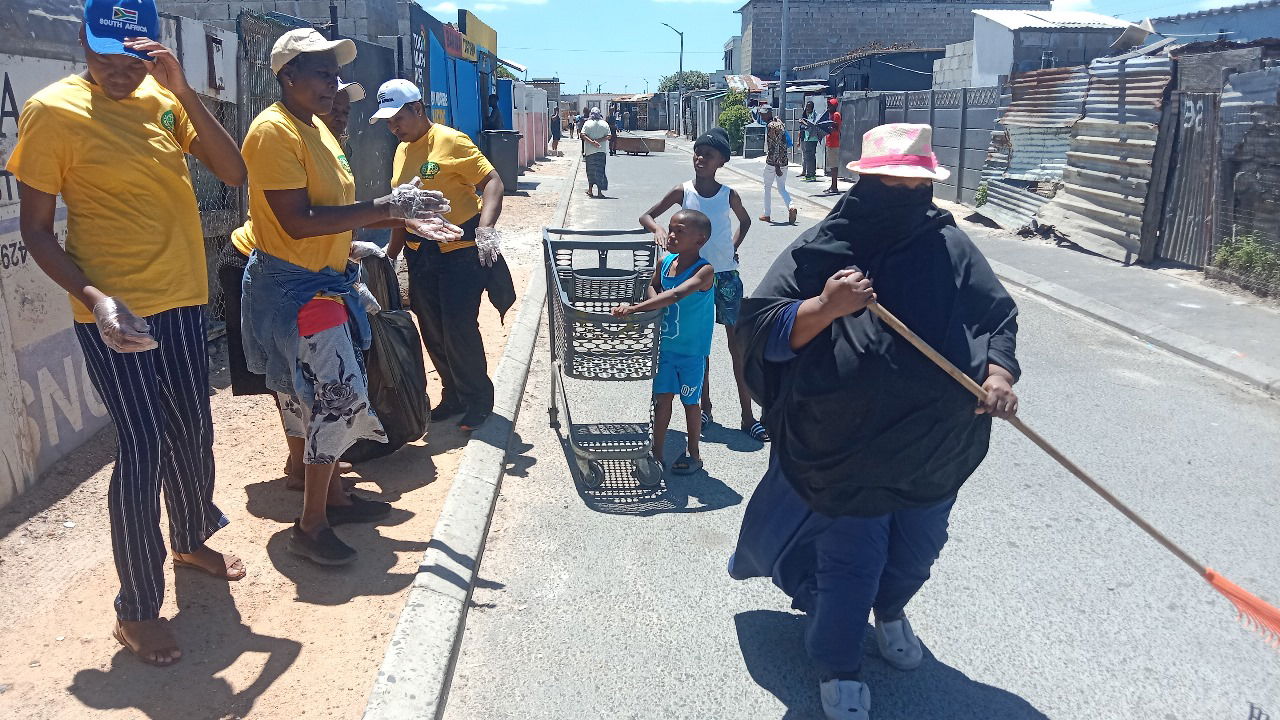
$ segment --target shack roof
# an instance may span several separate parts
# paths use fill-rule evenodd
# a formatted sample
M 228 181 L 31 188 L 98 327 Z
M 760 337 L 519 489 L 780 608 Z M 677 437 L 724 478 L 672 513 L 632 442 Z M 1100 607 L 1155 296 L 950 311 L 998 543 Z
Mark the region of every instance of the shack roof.
M 1262 1 L 1202 10 L 1176 15 L 1166 16 L 1153 19 L 1157 21 L 1170 21 L 1191 19 L 1219 15 L 1232 14 L 1244 11 L 1270 7 L 1280 6 L 1280 0 L 1262 0 Z
M 1070 30 L 1127 29 L 1131 23 L 1129 21 L 1086 11 L 1064 11 L 1042 10 L 1033 11 L 1015 10 L 973 10 L 974 14 L 990 20 L 1011 30 Z

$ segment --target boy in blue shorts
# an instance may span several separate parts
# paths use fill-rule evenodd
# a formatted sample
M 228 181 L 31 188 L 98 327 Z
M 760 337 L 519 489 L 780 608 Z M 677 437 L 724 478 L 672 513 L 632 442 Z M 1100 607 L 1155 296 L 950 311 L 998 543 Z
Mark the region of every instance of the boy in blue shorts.
M 659 463 L 663 462 L 665 437 L 671 420 L 673 399 L 678 394 L 684 407 L 688 440 L 687 450 L 671 467 L 676 474 L 685 475 L 697 472 L 703 467 L 699 446 L 701 427 L 701 397 L 715 321 L 714 268 L 699 254 L 712 232 L 711 222 L 705 214 L 695 210 L 682 210 L 672 216 L 665 239 L 668 253 L 654 273 L 648 299 L 638 304 L 617 306 L 611 313 L 616 317 L 626 317 L 634 313 L 666 308 L 661 331 L 658 371 L 654 381 L 655 410 L 653 452 Z
M 713 128 L 695 141 L 693 159 L 694 179 L 674 187 L 639 219 L 641 225 L 655 234 L 655 242 L 662 246 L 665 232 L 655 220 L 672 207 L 699 211 L 708 216 L 712 226 L 711 236 L 702 248 L 701 256 L 712 264 L 715 275 L 715 322 L 724 326 L 741 410 L 740 428 L 758 441 L 768 442 L 769 436 L 763 425 L 755 418 L 753 404 L 744 379 L 742 358 L 735 348 L 734 335 L 743 293 L 743 284 L 738 271 L 738 251 L 751 225 L 751 219 L 738 192 L 716 180 L 717 171 L 728 162 L 731 154 L 727 133 L 722 128 Z M 710 397 L 710 369 L 708 364 L 703 396 L 701 419 L 704 425 L 712 421 L 712 403 Z

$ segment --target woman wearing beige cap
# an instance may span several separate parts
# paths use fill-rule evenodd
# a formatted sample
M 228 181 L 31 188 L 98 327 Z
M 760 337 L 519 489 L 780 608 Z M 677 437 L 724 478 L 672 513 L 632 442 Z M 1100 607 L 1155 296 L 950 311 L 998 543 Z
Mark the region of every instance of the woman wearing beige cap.
M 316 117 L 331 113 L 339 85 L 338 69 L 355 59 L 356 47 L 350 40 L 327 41 L 311 27 L 287 32 L 274 45 L 270 60 L 282 91 L 282 100 L 263 110 L 251 124 L 242 147 L 249 177 L 249 220 L 233 234 L 245 246 L 254 248 L 244 273 L 241 320 L 246 368 L 265 377 L 266 387 L 277 393 L 286 434 L 303 443 L 304 489 L 302 516 L 295 522 L 288 543 L 289 550 L 320 564 L 344 564 L 354 559 L 355 550 L 338 539 L 330 525 L 378 520 L 390 513 L 390 505 L 360 498 L 333 481 L 339 456 L 360 439 L 385 440 L 385 433 L 369 402 L 361 349 L 369 346 L 368 312 L 379 309 L 358 283 L 358 267 L 349 261 L 380 250 L 367 244 L 352 242 L 352 230 L 411 218 L 431 220 L 448 207 L 442 196 L 413 186 L 395 188 L 391 194 L 371 201 L 355 202 L 355 186 L 347 159 L 332 132 Z
M 1020 373 L 1016 355 L 1017 307 L 975 245 L 933 201 L 932 183 L 949 177 L 933 153 L 929 125 L 893 124 L 876 127 L 864 136 L 861 159 L 847 166 L 861 178 L 822 222 L 799 237 L 778 259 L 744 306 L 735 338 L 743 344 L 748 385 L 764 407 L 773 442 L 770 466 L 748 505 L 729 572 L 734 578 L 770 577 L 808 617 L 805 649 L 821 674 L 819 692 L 826 719 L 867 720 L 871 693 L 861 672 L 868 616 L 874 614 L 874 636 L 883 662 L 904 672 L 918 667 L 926 658 L 904 610 L 926 581 L 947 537 L 948 517 L 960 489 L 986 456 L 993 418 L 1016 415 L 1019 401 L 1012 388 Z M 987 390 L 988 399 L 976 405 L 971 395 L 865 308 L 874 298 Z

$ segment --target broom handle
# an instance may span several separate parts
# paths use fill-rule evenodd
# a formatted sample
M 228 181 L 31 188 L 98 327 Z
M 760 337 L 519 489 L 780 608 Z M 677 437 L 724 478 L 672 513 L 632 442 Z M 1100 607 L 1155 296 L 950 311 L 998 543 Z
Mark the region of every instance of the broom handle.
M 1206 568 L 1126 505 L 1016 416 L 1008 421 L 1025 436 L 1145 532 L 1203 577 L 1206 577 Z M 869 310 L 980 400 L 985 400 L 987 395 L 985 389 L 926 343 L 889 311 L 873 300 L 867 306 Z

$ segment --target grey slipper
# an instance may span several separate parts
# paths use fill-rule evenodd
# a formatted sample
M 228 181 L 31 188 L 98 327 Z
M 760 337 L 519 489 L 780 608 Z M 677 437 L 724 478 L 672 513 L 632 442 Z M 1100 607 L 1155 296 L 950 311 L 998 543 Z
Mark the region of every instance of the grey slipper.
M 705 463 L 700 459 L 694 459 L 685 452 L 672 466 L 672 471 L 678 475 L 691 475 L 703 469 Z

